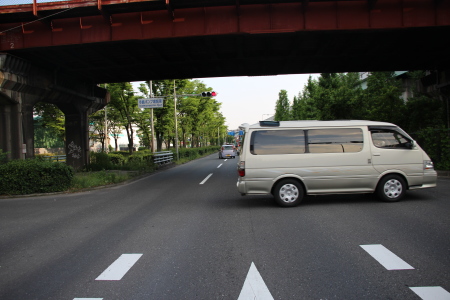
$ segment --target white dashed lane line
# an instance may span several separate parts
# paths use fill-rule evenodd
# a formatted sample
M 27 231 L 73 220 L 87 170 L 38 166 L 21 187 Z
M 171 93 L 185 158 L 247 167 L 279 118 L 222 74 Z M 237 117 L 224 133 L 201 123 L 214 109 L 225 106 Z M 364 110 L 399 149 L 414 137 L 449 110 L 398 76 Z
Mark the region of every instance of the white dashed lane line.
M 373 245 L 360 245 L 363 249 L 388 270 L 408 270 L 415 269 L 381 244 L 375 244 Z M 410 287 L 410 289 L 422 299 L 425 300 L 450 300 L 450 293 L 443 288 L 439 286 L 424 286 L 422 287 Z
M 376 260 L 388 270 L 398 270 L 415 269 L 392 252 L 379 243 L 374 245 L 359 245 Z
M 220 168 L 223 164 L 221 164 L 216 168 Z
M 203 185 L 213 174 L 214 173 L 210 173 L 200 184 L 201 185 Z
M 418 295 L 421 299 L 426 300 L 450 300 L 450 293 L 448 292 L 443 288 L 439 286 L 431 286 L 429 287 L 410 287 L 411 290 Z
M 95 280 L 121 280 L 122 278 L 131 268 L 143 254 L 123 254 L 113 263 L 101 274 Z

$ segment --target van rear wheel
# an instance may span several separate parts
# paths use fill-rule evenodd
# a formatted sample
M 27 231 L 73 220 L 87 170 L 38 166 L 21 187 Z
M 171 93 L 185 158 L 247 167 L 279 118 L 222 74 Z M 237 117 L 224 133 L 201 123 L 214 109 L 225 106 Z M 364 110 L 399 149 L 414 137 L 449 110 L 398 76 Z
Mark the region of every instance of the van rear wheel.
M 402 199 L 405 193 L 406 189 L 406 183 L 403 178 L 397 175 L 388 175 L 381 179 L 378 185 L 377 190 L 378 197 L 383 201 L 388 202 L 394 202 L 398 201 Z
M 277 183 L 274 189 L 273 194 L 277 202 L 280 206 L 287 207 L 291 207 L 299 205 L 303 199 L 304 195 L 304 190 L 302 185 L 298 181 L 291 179 L 286 179 Z

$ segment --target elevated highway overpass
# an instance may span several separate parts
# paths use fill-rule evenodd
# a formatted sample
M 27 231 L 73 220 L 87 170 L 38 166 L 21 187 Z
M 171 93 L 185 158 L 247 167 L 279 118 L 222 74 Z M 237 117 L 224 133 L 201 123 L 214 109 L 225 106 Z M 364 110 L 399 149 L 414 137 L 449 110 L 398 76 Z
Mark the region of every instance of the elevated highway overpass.
M 27 111 L 38 101 L 49 101 L 61 106 L 66 115 L 73 115 L 74 123 L 86 124 L 87 114 L 105 105 L 107 97 L 95 85 L 101 83 L 179 78 L 193 78 L 333 72 L 353 72 L 395 70 L 433 69 L 449 70 L 450 0 L 302 0 L 296 1 L 260 0 L 80 0 L 49 2 L 28 0 L 30 4 L 0 6 L 0 51 L 3 57 L 0 66 L 0 104 L 2 116 L 11 115 L 10 110 Z M 14 123 L 28 123 L 18 120 L 0 122 L 0 147 L 20 155 L 22 144 L 27 144 L 27 156 L 32 148 L 31 133 L 19 137 L 13 148 L 4 129 L 9 126 L 9 132 L 22 131 Z M 83 150 L 82 159 L 68 160 L 75 166 L 83 166 L 88 160 L 87 138 L 84 133 L 82 140 L 75 141 Z M 66 139 L 69 143 L 87 129 L 74 124 L 72 138 Z M 52 98 L 50 94 L 60 97 Z

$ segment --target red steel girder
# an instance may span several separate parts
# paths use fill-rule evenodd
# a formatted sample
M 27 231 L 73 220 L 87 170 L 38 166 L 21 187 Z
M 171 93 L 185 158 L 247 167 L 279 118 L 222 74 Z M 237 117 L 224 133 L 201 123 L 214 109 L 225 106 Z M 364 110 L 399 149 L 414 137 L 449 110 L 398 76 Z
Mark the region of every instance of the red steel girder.
M 47 9 L 66 9 L 90 6 L 102 9 L 97 15 L 80 15 L 76 17 L 64 18 L 64 13 L 51 16 L 51 27 L 38 21 L 0 24 L 0 51 L 36 47 L 43 47 L 74 44 L 119 41 L 133 39 L 141 40 L 152 39 L 245 33 L 249 34 L 331 30 L 375 29 L 390 29 L 441 26 L 450 26 L 450 1 L 420 0 L 396 0 L 326 1 L 303 0 L 299 2 L 283 3 L 275 2 L 264 4 L 242 4 L 243 0 L 234 2 L 228 6 L 201 6 L 174 10 L 174 1 L 164 0 L 165 10 L 152 10 L 113 14 L 106 11 L 106 6 L 121 2 L 134 3 L 144 1 L 138 0 L 75 0 L 75 1 L 40 3 L 33 12 L 37 14 Z M 25 5 L 20 5 L 21 12 L 25 12 Z M 11 5 L 5 9 L 11 9 Z M 0 11 L 4 13 L 1 6 Z

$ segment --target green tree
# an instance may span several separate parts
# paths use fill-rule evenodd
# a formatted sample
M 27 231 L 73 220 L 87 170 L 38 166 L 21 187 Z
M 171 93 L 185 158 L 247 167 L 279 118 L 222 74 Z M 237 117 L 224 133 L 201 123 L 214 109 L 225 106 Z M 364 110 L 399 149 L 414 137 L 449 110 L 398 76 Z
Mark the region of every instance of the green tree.
M 50 103 L 42 102 L 38 102 L 34 107 L 34 115 L 39 116 L 34 119 L 35 127 L 35 147 L 40 148 L 47 148 L 64 147 L 65 135 L 65 116 L 63 112 L 55 105 Z
M 274 120 L 279 121 L 284 121 L 289 120 L 291 119 L 290 106 L 289 100 L 288 98 L 287 91 L 282 89 L 279 93 L 279 97 L 276 103 Z
M 366 118 L 372 120 L 390 122 L 400 125 L 404 124 L 405 109 L 405 105 L 404 101 L 401 97 L 402 91 L 401 82 L 395 76 L 395 72 L 372 72 L 367 79 L 367 88 L 365 91 L 365 99 L 367 107 L 367 111 Z
M 108 84 L 107 89 L 109 90 L 111 98 L 109 105 L 113 106 L 117 111 L 120 115 L 122 124 L 126 131 L 128 140 L 128 148 L 131 155 L 134 149 L 134 130 L 132 126 L 135 120 L 135 115 L 138 109 L 137 103 L 137 99 L 134 95 L 134 92 L 132 86 L 128 81 L 124 83 L 114 83 Z

